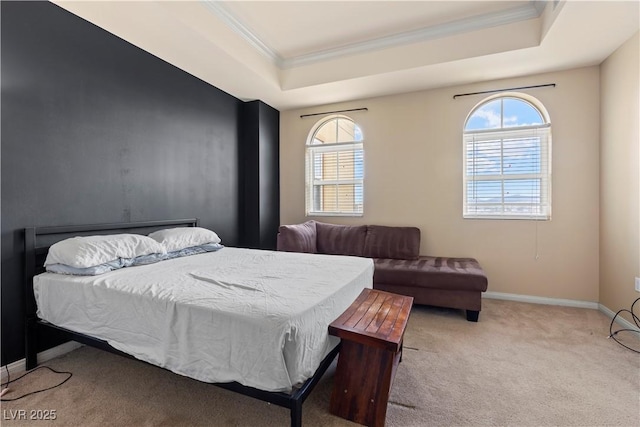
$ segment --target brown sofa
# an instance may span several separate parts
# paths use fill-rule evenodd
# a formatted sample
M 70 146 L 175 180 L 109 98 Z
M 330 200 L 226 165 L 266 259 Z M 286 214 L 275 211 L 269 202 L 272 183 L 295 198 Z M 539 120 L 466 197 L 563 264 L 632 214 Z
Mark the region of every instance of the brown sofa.
M 373 258 L 375 266 L 373 284 L 376 289 L 415 297 L 413 303 L 461 309 L 466 310 L 467 320 L 477 322 L 481 307 L 481 293 L 487 290 L 487 277 L 478 262 L 471 258 L 451 258 L 424 256 L 419 256 L 420 242 L 420 229 L 413 227 L 393 227 L 373 225 L 349 226 L 329 224 L 315 221 L 309 221 L 302 224 L 280 226 L 277 241 L 277 250 L 284 251 L 357 256 Z

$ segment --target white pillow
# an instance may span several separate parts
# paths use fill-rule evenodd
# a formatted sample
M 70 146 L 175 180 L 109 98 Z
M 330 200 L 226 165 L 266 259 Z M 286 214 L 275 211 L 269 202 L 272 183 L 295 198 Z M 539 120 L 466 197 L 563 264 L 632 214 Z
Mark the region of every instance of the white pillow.
M 176 228 L 166 229 L 150 233 L 149 237 L 162 244 L 166 252 L 171 252 L 208 243 L 212 243 L 216 244 L 222 241 L 215 232 L 201 227 L 178 227 Z
M 55 264 L 62 264 L 77 268 L 87 268 L 96 266 L 122 258 L 128 259 L 155 253 L 165 253 L 164 248 L 156 241 L 146 236 L 134 234 L 118 234 L 116 235 L 92 236 L 75 237 L 63 240 L 52 245 L 49 250 L 45 262 L 45 266 Z

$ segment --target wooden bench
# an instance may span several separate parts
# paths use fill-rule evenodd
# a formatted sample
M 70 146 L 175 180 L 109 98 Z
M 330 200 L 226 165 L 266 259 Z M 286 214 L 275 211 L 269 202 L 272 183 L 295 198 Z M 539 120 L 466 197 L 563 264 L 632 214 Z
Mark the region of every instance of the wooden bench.
M 390 389 L 395 375 L 396 368 L 401 359 L 403 338 L 413 301 L 412 297 L 369 289 L 365 289 L 348 309 L 337 319 L 329 325 L 329 334 L 341 338 L 341 345 L 330 405 L 330 413 L 355 422 L 369 426 L 384 426 Z

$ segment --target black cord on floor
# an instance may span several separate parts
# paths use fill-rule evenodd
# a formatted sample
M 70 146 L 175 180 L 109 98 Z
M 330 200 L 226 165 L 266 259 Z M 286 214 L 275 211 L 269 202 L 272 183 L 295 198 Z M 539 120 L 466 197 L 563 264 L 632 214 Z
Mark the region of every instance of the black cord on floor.
M 58 374 L 66 374 L 69 376 L 58 384 L 47 388 L 30 392 L 18 397 L 8 399 L 4 398 L 0 399 L 1 402 L 6 402 L 15 401 L 31 395 L 50 390 L 59 387 L 65 383 L 74 375 L 70 372 L 58 371 L 51 368 L 47 366 L 40 366 L 33 369 L 25 373 L 14 380 L 10 380 L 8 369 L 5 364 L 5 368 L 7 368 L 7 380 L 6 387 L 11 383 L 15 382 L 28 375 L 40 369 L 48 369 L 48 370 Z
M 616 335 L 621 332 L 629 332 L 636 333 L 640 334 L 640 319 L 634 312 L 634 305 L 640 301 L 640 298 L 637 298 L 632 304 L 630 310 L 622 309 L 617 312 L 612 319 L 610 326 L 610 334 L 607 338 L 613 338 L 617 343 L 626 348 L 637 353 L 640 353 L 640 351 L 630 347 L 624 344 L 617 339 Z M 633 321 L 638 329 L 624 328 L 613 332 L 613 326 L 616 319 L 620 314 L 625 312 L 631 314 Z

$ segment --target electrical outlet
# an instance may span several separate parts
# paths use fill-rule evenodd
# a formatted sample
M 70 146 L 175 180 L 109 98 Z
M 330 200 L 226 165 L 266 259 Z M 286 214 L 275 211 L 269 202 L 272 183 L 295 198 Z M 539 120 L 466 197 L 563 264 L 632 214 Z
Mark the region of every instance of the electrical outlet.
M 640 292 L 640 277 L 635 277 L 635 290 L 638 292 Z

